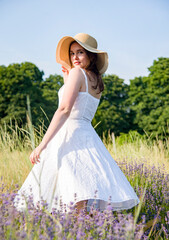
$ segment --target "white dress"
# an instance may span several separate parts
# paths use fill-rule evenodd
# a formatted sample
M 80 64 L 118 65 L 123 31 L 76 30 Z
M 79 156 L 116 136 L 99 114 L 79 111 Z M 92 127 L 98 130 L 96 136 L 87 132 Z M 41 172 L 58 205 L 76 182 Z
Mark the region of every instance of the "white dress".
M 88 210 L 95 199 L 96 205 L 100 210 L 105 210 L 107 203 L 111 202 L 113 210 L 129 209 L 139 203 L 139 199 L 128 181 L 104 145 L 91 124 L 99 103 L 99 100 L 88 93 L 88 86 L 87 77 L 85 71 L 81 69 L 84 74 L 86 83 L 86 92 L 79 92 L 72 109 L 69 117 L 59 131 L 51 140 L 41 154 L 40 163 L 35 164 L 18 193 L 18 195 L 15 200 L 15 204 L 19 210 L 25 209 L 25 201 L 22 195 L 28 196 L 32 194 L 35 205 L 42 199 L 47 201 L 49 212 L 53 208 L 60 210 L 62 205 L 64 205 L 68 211 L 70 202 L 76 202 L 84 200 L 88 200 Z M 59 103 L 61 102 L 64 89 L 64 84 L 59 91 Z

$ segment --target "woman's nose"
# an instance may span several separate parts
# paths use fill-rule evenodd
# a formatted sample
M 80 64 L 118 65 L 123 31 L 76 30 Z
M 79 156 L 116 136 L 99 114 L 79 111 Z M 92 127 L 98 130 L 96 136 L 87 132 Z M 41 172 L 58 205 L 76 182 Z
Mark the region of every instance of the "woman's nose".
M 75 60 L 76 58 L 77 60 L 78 56 L 75 52 L 74 57 Z

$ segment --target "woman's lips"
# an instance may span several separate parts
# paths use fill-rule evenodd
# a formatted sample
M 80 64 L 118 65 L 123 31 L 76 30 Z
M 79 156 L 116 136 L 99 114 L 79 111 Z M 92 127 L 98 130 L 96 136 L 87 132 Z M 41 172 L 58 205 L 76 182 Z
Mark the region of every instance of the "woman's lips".
M 79 62 L 74 62 L 75 65 L 79 65 L 81 63 Z

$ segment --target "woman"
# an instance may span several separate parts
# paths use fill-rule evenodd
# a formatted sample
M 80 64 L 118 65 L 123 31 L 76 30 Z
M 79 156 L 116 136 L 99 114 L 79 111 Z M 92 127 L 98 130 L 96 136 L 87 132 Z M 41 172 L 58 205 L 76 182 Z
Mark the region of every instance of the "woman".
M 138 204 L 139 200 L 126 178 L 112 158 L 93 128 L 91 122 L 97 109 L 102 92 L 104 88 L 101 76 L 106 70 L 108 66 L 108 56 L 106 52 L 98 50 L 96 40 L 88 34 L 81 33 L 73 37 L 64 37 L 59 41 L 56 52 L 56 59 L 58 63 L 62 64 L 62 69 L 64 76 L 64 84 L 59 91 L 59 107 L 55 113 L 46 133 L 41 143 L 30 155 L 30 161 L 35 165 L 18 193 L 21 199 L 23 194 L 27 196 L 32 194 L 35 205 L 42 199 L 47 201 L 49 210 L 53 208 L 59 210 L 64 206 L 68 211 L 70 202 L 75 202 L 78 213 L 83 208 L 90 207 L 95 199 L 98 209 L 104 210 L 108 202 L 110 202 L 114 210 L 128 209 Z M 21 209 L 25 207 L 24 200 L 18 202 L 18 208 Z

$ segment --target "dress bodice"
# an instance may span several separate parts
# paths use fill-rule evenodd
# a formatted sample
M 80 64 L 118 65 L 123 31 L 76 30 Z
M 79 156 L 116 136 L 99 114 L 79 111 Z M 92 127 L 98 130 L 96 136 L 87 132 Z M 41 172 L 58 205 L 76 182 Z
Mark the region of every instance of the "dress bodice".
M 99 103 L 99 99 L 96 98 L 91 95 L 88 91 L 88 83 L 86 74 L 84 70 L 82 69 L 81 69 L 85 77 L 86 88 L 86 92 L 79 92 L 77 97 L 75 101 L 70 114 L 69 119 L 81 119 L 86 120 L 91 122 L 94 116 L 97 109 Z M 59 105 L 60 105 L 62 98 L 65 84 L 60 89 L 58 93 L 59 95 Z

